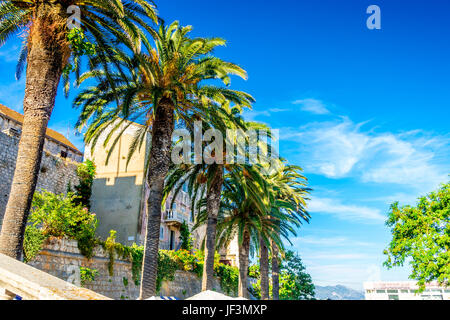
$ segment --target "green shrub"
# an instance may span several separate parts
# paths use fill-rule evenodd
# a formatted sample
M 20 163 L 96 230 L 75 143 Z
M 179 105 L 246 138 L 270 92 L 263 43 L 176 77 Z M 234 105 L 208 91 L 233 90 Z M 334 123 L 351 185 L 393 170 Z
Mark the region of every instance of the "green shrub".
M 84 286 L 87 282 L 91 282 L 95 281 L 95 278 L 98 274 L 98 270 L 85 267 L 80 267 L 80 274 L 81 286 Z
M 63 238 L 78 239 L 80 236 L 85 237 L 90 236 L 94 237 L 98 222 L 94 214 L 90 213 L 87 208 L 85 208 L 80 205 L 75 205 L 73 201 L 76 195 L 70 193 L 66 196 L 62 194 L 57 195 L 47 191 L 35 193 L 32 204 L 32 211 L 29 220 L 31 226 L 40 228 L 45 236 L 51 236 L 59 238 Z
M 42 250 L 42 246 L 45 240 L 50 237 L 65 238 L 77 240 L 80 251 L 83 255 L 90 259 L 92 257 L 94 247 L 98 244 L 95 234 L 98 224 L 95 214 L 90 213 L 88 209 L 74 203 L 75 196 L 72 192 L 67 195 L 61 194 L 57 195 L 47 191 L 43 191 L 34 193 L 31 211 L 29 219 L 29 225 L 26 227 L 24 241 L 24 253 L 25 261 L 30 261 Z
M 24 262 L 28 262 L 34 259 L 37 254 L 42 250 L 44 242 L 47 237 L 43 234 L 42 230 L 32 226 L 27 226 L 25 230 L 24 243 L 23 247 L 24 257 Z

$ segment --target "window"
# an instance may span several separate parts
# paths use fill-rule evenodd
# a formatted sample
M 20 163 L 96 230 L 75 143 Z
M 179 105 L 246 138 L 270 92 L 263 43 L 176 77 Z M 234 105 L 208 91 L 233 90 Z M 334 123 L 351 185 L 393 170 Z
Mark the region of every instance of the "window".
M 68 154 L 66 151 L 61 151 L 60 154 L 62 158 L 67 158 Z
M 376 293 L 386 293 L 386 291 L 384 290 L 376 290 Z
M 401 290 L 401 293 L 408 293 L 408 290 Z
M 399 300 L 399 296 L 397 295 L 389 295 L 388 298 L 388 300 Z
M 164 237 L 164 229 L 162 226 L 160 229 L 160 239 L 163 239 Z
M 398 293 L 398 290 L 387 290 L 387 293 Z

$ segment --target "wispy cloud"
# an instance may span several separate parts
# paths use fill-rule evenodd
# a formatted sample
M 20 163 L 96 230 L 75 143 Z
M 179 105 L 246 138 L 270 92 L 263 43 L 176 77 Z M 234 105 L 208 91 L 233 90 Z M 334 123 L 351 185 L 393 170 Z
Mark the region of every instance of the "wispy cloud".
M 378 223 L 383 222 L 387 219 L 378 209 L 362 206 L 346 204 L 342 204 L 339 199 L 334 199 L 313 197 L 308 205 L 308 211 L 312 213 L 319 213 L 332 215 L 339 219 L 343 220 L 352 221 L 356 221 L 366 223 Z
M 330 178 L 358 177 L 364 182 L 386 183 L 433 188 L 438 184 L 448 179 L 449 167 L 448 156 L 450 152 L 450 136 L 434 136 L 418 130 L 396 134 L 389 132 L 376 133 L 372 130 L 363 130 L 363 126 L 368 123 L 353 123 L 348 117 L 342 117 L 338 120 L 332 121 L 310 123 L 295 130 L 288 128 L 280 130 L 281 139 L 295 141 L 298 145 L 298 152 L 304 155 L 304 167 L 310 172 L 324 175 Z
M 330 112 L 325 105 L 321 100 L 313 99 L 314 98 L 309 98 L 307 99 L 302 99 L 294 101 L 293 104 L 298 105 L 299 105 L 301 110 L 307 112 L 309 112 L 315 114 L 322 115 L 329 114 Z
M 271 117 L 273 114 L 278 113 L 290 111 L 290 109 L 286 108 L 268 108 L 270 109 L 260 110 L 246 110 L 244 111 L 244 115 L 247 121 L 253 121 L 262 116 L 263 117 Z
M 290 240 L 297 246 L 309 245 L 321 247 L 338 247 L 349 246 L 353 247 L 358 246 L 365 247 L 369 247 L 374 245 L 374 243 L 364 241 L 360 241 L 346 237 L 342 236 L 330 237 L 305 236 L 300 236 Z

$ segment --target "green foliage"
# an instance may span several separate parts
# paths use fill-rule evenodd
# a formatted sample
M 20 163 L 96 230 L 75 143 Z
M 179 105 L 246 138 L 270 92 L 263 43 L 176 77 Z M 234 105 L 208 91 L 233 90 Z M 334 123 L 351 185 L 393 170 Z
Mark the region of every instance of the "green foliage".
M 250 265 L 248 275 L 252 278 L 258 279 L 260 276 L 260 269 L 259 265 L 260 264 Z
M 80 272 L 81 286 L 84 286 L 87 282 L 91 282 L 95 281 L 95 278 L 98 274 L 98 270 L 85 267 L 80 267 Z
M 67 39 L 71 46 L 71 48 L 74 54 L 78 56 L 87 55 L 94 55 L 96 54 L 95 45 L 89 42 L 86 37 L 84 33 L 81 29 L 77 28 L 74 28 L 69 31 L 67 35 Z
M 196 273 L 198 277 L 202 277 L 204 256 L 202 251 L 197 251 L 192 254 L 186 250 L 172 251 L 164 250 L 160 250 L 159 253 L 157 287 L 158 292 L 163 281 L 173 281 L 175 273 L 178 270 L 187 271 Z M 220 256 L 216 253 L 214 270 L 216 275 L 220 280 L 222 290 L 229 294 L 237 294 L 239 273 L 237 268 L 225 265 L 218 262 Z
M 29 220 L 30 224 L 35 227 L 40 227 L 45 236 L 51 236 L 59 238 L 67 237 L 73 239 L 78 239 L 81 233 L 85 236 L 87 234 L 94 235 L 98 224 L 95 214 L 90 213 L 87 209 L 79 205 L 74 204 L 75 194 L 69 194 L 66 196 L 63 194 L 57 195 L 47 191 L 35 193 L 32 204 L 32 211 Z
M 180 228 L 180 232 L 181 248 L 183 250 L 192 251 L 193 247 L 193 239 L 191 235 L 191 233 L 188 226 L 186 222 L 184 221 Z
M 215 265 L 214 270 L 216 276 L 219 277 L 222 290 L 227 294 L 236 296 L 238 294 L 239 272 L 238 268 L 220 263 Z
M 280 271 L 280 300 L 310 300 L 314 299 L 315 293 L 315 287 L 310 276 L 307 272 L 298 253 L 294 253 L 293 251 L 287 251 L 281 265 Z
M 418 281 L 420 291 L 424 291 L 426 283 L 436 280 L 443 286 L 449 286 L 450 267 L 450 183 L 442 185 L 440 189 L 427 195 L 418 199 L 416 207 L 408 206 L 399 207 L 398 203 L 392 203 L 386 225 L 391 229 L 392 239 L 388 248 L 383 252 L 388 256 L 384 264 L 388 269 L 397 266 L 402 266 L 407 259 L 411 259 L 412 272 L 410 278 Z
M 24 241 L 24 255 L 27 262 L 33 259 L 42 249 L 43 242 L 49 237 L 64 238 L 77 240 L 80 252 L 89 259 L 92 257 L 93 251 L 98 242 L 95 236 L 95 232 L 98 224 L 95 214 L 90 213 L 87 209 L 79 205 L 74 204 L 75 195 L 70 193 L 66 196 L 63 194 L 57 195 L 47 191 L 43 191 L 34 193 L 31 213 L 29 219 L 29 225 L 26 229 Z
M 315 295 L 315 288 L 310 276 L 306 271 L 300 258 L 299 255 L 291 251 L 287 251 L 282 264 L 280 267 L 280 289 L 279 296 L 280 300 L 313 300 Z M 259 265 L 257 264 L 250 267 L 250 271 L 249 273 L 253 278 L 258 279 L 256 283 L 252 285 L 251 292 L 258 300 L 261 296 L 261 285 Z M 272 285 L 269 281 L 269 294 L 272 295 Z
M 176 261 L 172 255 L 173 251 L 160 250 L 158 253 L 158 262 L 157 285 L 157 291 L 159 291 L 161 287 L 163 281 L 173 281 L 176 270 L 180 268 L 178 261 Z
M 43 234 L 42 230 L 32 226 L 27 226 L 25 230 L 24 243 L 23 247 L 24 256 L 24 260 L 26 263 L 34 259 L 37 254 L 42 250 L 44 242 L 47 237 Z
M 120 243 L 116 243 L 116 237 L 117 231 L 113 230 L 110 230 L 110 234 L 106 241 L 102 243 L 103 249 L 105 250 L 109 257 L 108 266 L 109 275 L 112 277 L 113 276 L 116 253 L 118 252 L 122 253 L 121 247 L 120 249 L 121 244 Z
M 121 258 L 132 263 L 132 278 L 135 284 L 135 285 L 139 285 L 140 275 L 141 269 L 144 250 L 144 246 L 139 246 L 134 243 L 132 246 L 126 246 L 120 243 L 116 242 L 116 236 L 117 232 L 114 230 L 110 230 L 110 234 L 106 241 L 100 242 L 100 243 L 104 250 L 108 255 L 109 259 L 108 263 L 108 267 L 109 275 L 113 277 L 114 269 L 114 265 L 116 257 Z
M 92 193 L 92 187 L 96 172 L 96 168 L 94 162 L 87 160 L 83 163 L 77 166 L 77 175 L 79 179 L 79 184 L 75 188 L 75 193 L 77 197 L 73 200 L 75 204 L 78 204 L 90 209 L 90 200 Z

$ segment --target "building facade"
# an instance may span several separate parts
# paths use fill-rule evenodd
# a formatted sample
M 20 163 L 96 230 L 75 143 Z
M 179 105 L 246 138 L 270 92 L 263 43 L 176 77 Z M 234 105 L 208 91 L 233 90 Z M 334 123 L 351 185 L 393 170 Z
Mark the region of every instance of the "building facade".
M 122 125 L 124 130 L 114 149 L 110 150 L 111 142 L 104 146 L 107 133 L 102 134 L 95 145 L 86 145 L 85 157 L 93 161 L 96 166 L 96 178 L 94 182 L 91 200 L 91 211 L 95 213 L 99 220 L 98 235 L 102 238 L 107 237 L 110 230 L 117 230 L 117 241 L 126 244 L 136 243 L 140 245 L 144 243 L 146 221 L 146 204 L 145 200 L 148 193 L 148 187 L 145 182 L 145 168 L 151 141 L 149 133 L 141 147 L 137 149 L 128 162 L 128 153 L 140 125 L 136 123 L 127 123 Z M 176 250 L 180 247 L 180 227 L 185 221 L 191 229 L 194 224 L 194 219 L 191 213 L 190 200 L 185 188 L 177 196 L 172 208 L 167 207 L 172 201 L 172 195 L 169 196 L 161 213 L 160 248 Z M 202 238 L 200 233 L 197 231 L 192 234 L 195 239 L 194 245 L 198 247 Z M 114 141 L 117 136 L 113 136 L 110 141 Z
M 37 190 L 44 189 L 57 194 L 66 193 L 69 185 L 72 186 L 78 184 L 78 178 L 76 174 L 77 167 L 83 160 L 83 153 L 76 148 L 68 139 L 61 134 L 51 129 L 47 129 L 41 166 L 37 183 Z M 0 104 L 0 225 L 1 225 L 8 200 L 15 168 L 23 120 L 23 115 L 15 111 Z
M 417 293 L 418 287 L 415 281 L 405 281 L 401 282 L 364 282 L 365 298 L 367 300 L 450 300 L 450 287 L 445 288 L 440 286 L 437 282 L 433 282 L 426 285 L 425 291 L 421 293 Z

